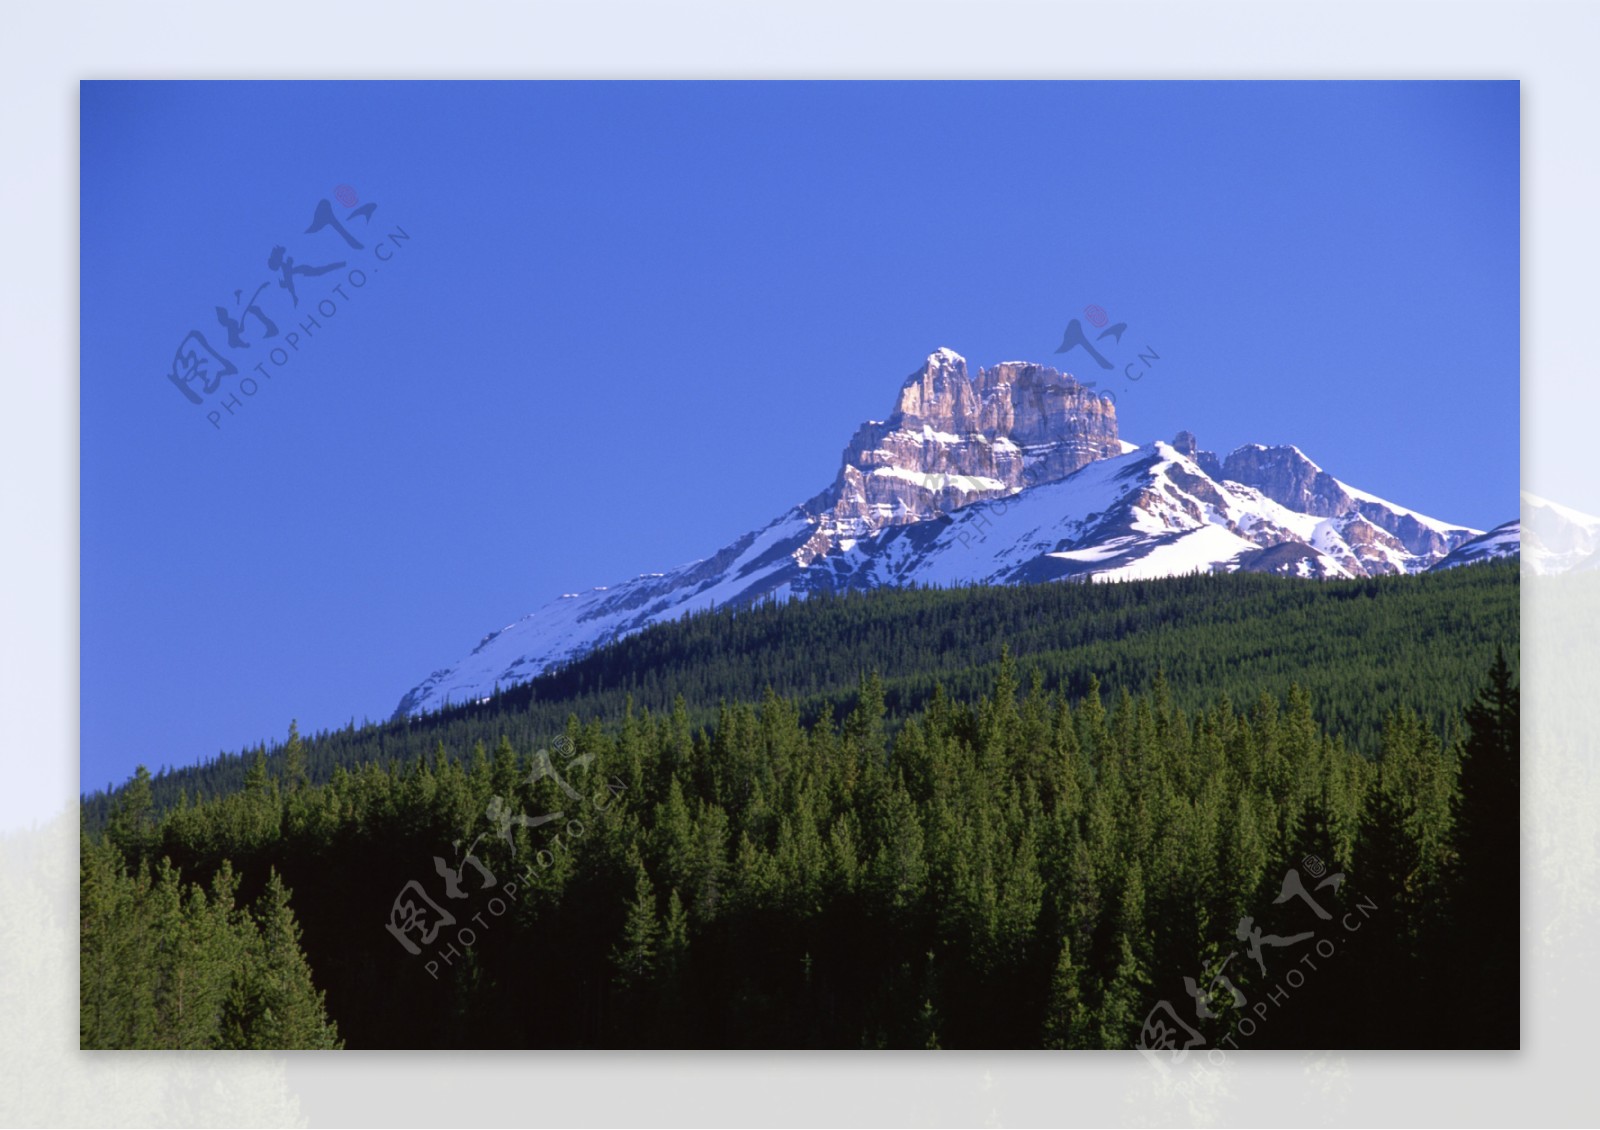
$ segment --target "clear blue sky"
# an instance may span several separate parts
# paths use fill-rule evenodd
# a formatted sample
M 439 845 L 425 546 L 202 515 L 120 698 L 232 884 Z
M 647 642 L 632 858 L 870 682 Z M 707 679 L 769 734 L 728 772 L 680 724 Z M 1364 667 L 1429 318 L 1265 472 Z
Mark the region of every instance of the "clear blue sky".
M 1245 442 L 1294 442 L 1345 481 L 1444 519 L 1488 528 L 1518 513 L 1519 99 L 1517 83 L 664 84 L 86 83 L 82 90 L 82 786 L 124 779 L 137 763 L 181 765 L 285 733 L 386 717 L 408 687 L 552 596 L 702 557 L 825 486 L 855 425 L 889 411 L 901 379 L 941 344 L 980 364 L 1029 358 L 1092 375 L 1084 357 L 1055 358 L 1066 322 L 1094 302 L 1162 359 L 1137 386 L 1112 378 L 1124 437 L 1143 442 L 1188 428 L 1219 453 Z M 220 354 L 273 373 L 219 430 L 166 378 L 180 341 L 197 328 Z M 297 277 L 299 316 L 275 282 L 258 299 L 280 336 L 264 344 L 252 318 L 236 355 L 213 311 L 275 278 L 266 261 L 279 245 L 302 267 L 345 261 L 338 273 Z M 307 226 L 340 185 L 376 210 L 345 224 L 361 250 Z M 265 356 L 324 298 L 336 307 L 282 368 Z M 377 246 L 397 226 L 412 238 Z

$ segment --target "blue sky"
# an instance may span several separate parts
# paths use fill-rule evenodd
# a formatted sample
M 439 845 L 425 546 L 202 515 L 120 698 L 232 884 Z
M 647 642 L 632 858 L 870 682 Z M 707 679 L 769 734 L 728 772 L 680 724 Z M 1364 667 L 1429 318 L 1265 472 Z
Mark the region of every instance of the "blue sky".
M 1137 385 L 1112 377 L 1123 437 L 1143 442 L 1188 428 L 1219 453 L 1245 442 L 1294 442 L 1341 479 L 1437 517 L 1487 528 L 1518 513 L 1519 99 L 1517 83 L 650 84 L 242 83 L 87 83 L 82 87 L 81 532 L 82 786 L 284 735 L 386 716 L 408 687 L 552 596 L 702 557 L 826 485 L 856 424 L 888 412 L 902 379 L 939 345 L 981 364 L 1027 358 L 1093 376 L 1083 357 L 1054 357 L 1066 322 L 1097 303 L 1161 359 Z M 191 329 L 240 369 L 194 406 L 166 376 Z M 214 312 L 268 282 L 258 303 L 280 332 L 273 342 L 247 317 L 235 352 Z M 323 276 L 296 276 L 297 309 L 266 263 L 280 245 L 302 266 L 346 265 Z M 305 233 L 324 198 L 347 222 L 354 249 L 330 229 Z M 219 404 L 247 376 L 256 383 L 230 416 Z

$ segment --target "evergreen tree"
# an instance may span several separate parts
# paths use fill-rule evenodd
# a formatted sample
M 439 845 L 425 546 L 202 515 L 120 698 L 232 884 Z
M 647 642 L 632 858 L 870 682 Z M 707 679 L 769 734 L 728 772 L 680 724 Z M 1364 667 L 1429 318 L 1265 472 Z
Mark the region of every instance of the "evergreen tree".
M 147 768 L 141 764 L 116 801 L 107 828 L 107 834 L 110 840 L 125 857 L 136 861 L 144 857 L 152 845 L 154 824 L 151 776 Z
M 1142 1021 L 1146 995 L 1150 982 L 1146 969 L 1127 935 L 1118 935 L 1116 966 L 1105 987 L 1096 1019 L 1099 1048 L 1110 1050 L 1125 1050 L 1135 1046 L 1136 1032 Z
M 1451 911 L 1447 927 L 1470 941 L 1469 959 L 1454 963 L 1455 1003 L 1462 1014 L 1458 1031 L 1489 1040 L 1497 1047 L 1519 1047 L 1519 918 L 1516 899 L 1520 881 L 1520 696 L 1502 650 L 1498 652 L 1485 687 L 1465 714 L 1466 733 L 1460 752 L 1459 792 L 1455 805 L 1455 863 L 1450 877 Z
M 657 915 L 654 887 L 642 863 L 635 856 L 633 898 L 628 904 L 620 938 L 612 952 L 616 983 L 624 989 L 637 991 L 649 985 L 653 980 L 657 964 L 661 930 Z
M 1043 1047 L 1051 1049 L 1069 1049 L 1086 1047 L 1088 1035 L 1093 1025 L 1081 991 L 1079 970 L 1073 962 L 1070 939 L 1064 938 L 1051 980 L 1046 1010 L 1043 1037 Z
M 287 739 L 282 754 L 282 776 L 284 792 L 290 795 L 309 783 L 309 777 L 306 747 L 300 736 L 296 720 L 291 720 Z
M 300 946 L 301 934 L 289 905 L 289 893 L 274 869 L 252 916 L 257 930 L 248 940 L 249 966 L 236 981 L 228 1010 L 227 1031 L 230 1046 L 248 1048 L 332 1049 L 342 1047 L 334 1024 L 326 1017 L 324 995 L 313 986 L 311 972 Z

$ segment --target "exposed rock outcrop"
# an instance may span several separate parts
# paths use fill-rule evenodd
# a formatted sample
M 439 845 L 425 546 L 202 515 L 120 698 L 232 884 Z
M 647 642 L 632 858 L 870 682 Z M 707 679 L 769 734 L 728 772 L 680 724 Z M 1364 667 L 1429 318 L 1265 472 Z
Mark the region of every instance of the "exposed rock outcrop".
M 1083 387 L 1073 377 L 1046 366 L 1025 362 L 1002 362 L 970 379 L 964 357 L 941 347 L 903 382 L 893 413 L 885 420 L 862 424 L 845 449 L 835 482 L 803 506 L 818 522 L 816 533 L 799 555 L 803 565 L 887 527 L 929 520 L 976 502 L 1062 479 L 1094 460 L 1121 454 L 1114 404 Z

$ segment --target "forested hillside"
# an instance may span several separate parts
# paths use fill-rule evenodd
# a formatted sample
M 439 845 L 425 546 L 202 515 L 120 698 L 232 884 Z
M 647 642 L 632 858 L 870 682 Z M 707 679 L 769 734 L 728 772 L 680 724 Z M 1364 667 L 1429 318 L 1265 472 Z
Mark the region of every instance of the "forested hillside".
M 1092 672 L 1108 691 L 1144 692 L 1162 672 L 1178 705 L 1193 711 L 1223 693 L 1242 703 L 1263 691 L 1282 697 L 1295 682 L 1311 692 L 1317 721 L 1371 757 L 1384 719 L 1397 704 L 1421 711 L 1441 730 L 1451 727 L 1501 643 L 1515 651 L 1519 610 L 1517 565 L 1510 560 L 1422 575 L 1308 583 L 1252 574 L 1177 577 L 1137 582 L 882 590 L 693 615 L 621 640 L 551 674 L 503 691 L 487 703 L 456 706 L 430 715 L 308 735 L 304 746 L 311 781 L 328 782 L 335 767 L 414 762 L 441 742 L 458 751 L 508 738 L 520 748 L 534 748 L 563 726 L 569 714 L 614 716 L 631 696 L 637 710 L 667 711 L 681 695 L 696 728 L 714 722 L 719 701 L 755 701 L 768 689 L 796 700 L 808 723 L 828 704 L 841 714 L 851 708 L 861 672 L 880 671 L 890 726 L 925 706 L 936 682 L 954 697 L 975 697 L 993 685 L 1001 646 L 1073 697 L 1085 695 Z M 255 750 L 221 755 L 204 765 L 154 773 L 151 796 L 160 811 L 187 797 L 221 795 L 241 788 Z M 110 788 L 85 797 L 85 826 L 103 826 Z M 282 757 L 282 745 L 264 749 L 272 766 Z M 162 765 L 161 751 L 153 751 L 146 763 Z
M 485 708 L 323 741 L 325 781 L 313 780 L 314 748 L 293 733 L 272 759 L 253 753 L 240 789 L 158 810 L 143 775 L 110 802 L 106 832 L 85 840 L 83 1044 L 129 1046 L 572 1047 L 1134 1047 L 1161 1002 L 1211 1047 L 1517 1045 L 1517 814 L 1516 571 L 1481 565 L 1435 576 L 1321 585 L 1262 578 L 1193 578 L 1136 585 L 897 593 L 701 617 L 647 633 Z M 847 685 L 842 664 L 876 656 L 892 660 Z M 427 756 L 410 758 L 383 739 L 432 737 Z M 354 765 L 363 747 L 389 756 Z

